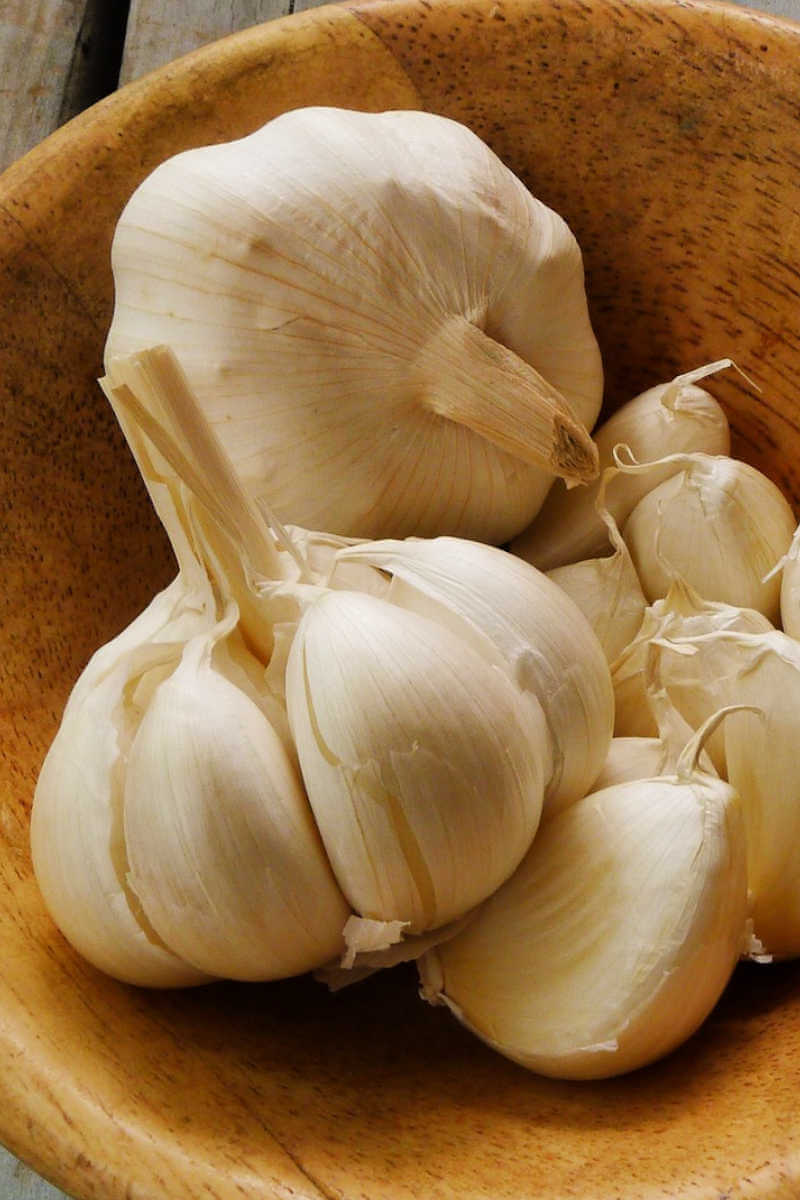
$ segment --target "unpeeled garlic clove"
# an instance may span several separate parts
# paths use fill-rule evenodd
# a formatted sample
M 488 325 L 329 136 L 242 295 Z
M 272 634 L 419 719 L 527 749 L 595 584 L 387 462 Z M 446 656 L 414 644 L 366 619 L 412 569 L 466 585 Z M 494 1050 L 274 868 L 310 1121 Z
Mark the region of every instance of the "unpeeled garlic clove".
M 759 950 L 777 958 L 800 957 L 800 774 L 797 763 L 797 714 L 800 709 L 800 643 L 778 630 L 755 634 L 724 631 L 679 640 L 664 648 L 662 662 L 678 658 L 691 666 L 698 709 L 722 705 L 748 705 L 757 711 L 731 714 L 723 729 L 723 768 L 730 783 L 741 796 L 747 840 L 747 860 L 753 930 L 760 944 Z
M 615 736 L 653 736 L 657 734 L 657 724 L 647 700 L 646 669 L 651 645 L 656 641 L 685 639 L 723 630 L 757 633 L 768 632 L 773 628 L 767 618 L 755 610 L 705 600 L 683 580 L 675 580 L 664 598 L 647 608 L 639 634 L 612 665 L 611 670 L 615 699 Z M 723 701 L 710 700 L 705 693 L 703 672 L 695 658 L 672 651 L 662 654 L 659 664 L 659 678 L 674 705 L 692 729 L 697 728 Z M 708 739 L 707 748 L 717 770 L 724 774 L 723 730 L 717 730 Z
M 484 655 L 489 644 L 521 695 L 535 698 L 542 707 L 550 736 L 553 760 L 547 783 L 546 806 L 549 812 L 586 794 L 602 765 L 613 731 L 613 697 L 608 665 L 598 640 L 580 610 L 559 587 L 534 568 L 502 550 L 462 539 L 442 538 L 363 543 L 340 551 L 331 580 L 334 585 L 340 569 L 368 565 L 384 576 L 385 596 L 398 606 L 420 613 L 470 642 Z
M 604 557 L 592 558 L 554 568 L 547 573 L 549 579 L 560 587 L 574 602 L 586 618 L 598 639 L 609 663 L 613 663 L 639 632 L 647 603 L 628 549 L 614 519 L 605 507 L 605 491 L 607 484 L 618 474 L 613 468 L 604 473 L 597 502 L 598 512 L 606 527 L 612 553 Z
M 424 996 L 434 1002 L 445 1003 L 465 1025 L 499 1052 L 541 1074 L 572 1079 L 602 1078 L 640 1067 L 671 1051 L 700 1025 L 716 1002 L 735 966 L 744 939 L 747 914 L 745 839 L 739 798 L 727 784 L 700 773 L 685 756 L 675 775 L 620 784 L 592 794 L 546 821 L 519 870 L 481 909 L 461 934 L 428 952 L 419 962 Z
M 178 666 L 153 697 L 132 744 L 125 776 L 125 833 L 131 883 L 151 924 L 176 954 L 206 973 L 243 980 L 269 980 L 301 973 L 325 964 L 343 948 L 342 930 L 350 911 L 331 873 L 293 757 L 260 706 L 223 672 L 213 650 L 232 631 L 234 615 L 207 634 L 188 643 Z
M 730 449 L 730 432 L 725 412 L 713 397 L 696 383 L 701 379 L 733 364 L 726 359 L 681 375 L 644 392 L 625 403 L 594 431 L 601 472 L 613 466 L 613 448 L 620 443 L 629 446 L 636 458 L 643 461 L 687 451 L 702 451 L 709 454 L 727 454 Z M 533 524 L 512 542 L 511 551 L 544 571 L 602 555 L 608 534 L 596 506 L 600 483 L 570 490 L 556 481 Z M 646 492 L 679 469 L 675 464 L 663 462 L 659 473 L 646 480 L 633 476 L 617 477 L 606 493 L 608 512 L 620 526 Z
M 141 717 L 153 674 L 158 682 L 176 665 L 180 655 L 180 639 L 208 626 L 213 618 L 204 607 L 203 597 L 187 590 L 180 576 L 121 634 L 94 655 L 75 686 L 37 782 L 31 819 L 31 850 L 36 879 L 50 915 L 73 946 L 93 965 L 121 981 L 152 987 L 181 987 L 205 982 L 208 976 L 169 951 L 150 925 L 128 880 L 128 864 L 123 831 L 123 781 L 127 751 Z
M 291 645 L 286 674 L 287 710 L 310 803 L 337 880 L 356 914 L 369 920 L 406 922 L 411 934 L 447 924 L 490 894 L 513 870 L 529 846 L 539 821 L 550 752 L 544 719 L 537 703 L 524 700 L 503 672 L 488 662 L 467 642 L 425 618 L 374 597 L 350 592 L 328 592 L 306 610 Z
M 758 610 L 774 623 L 780 616 L 780 579 L 768 575 L 778 558 L 788 550 L 796 524 L 791 506 L 774 483 L 750 465 L 730 457 L 694 454 L 676 456 L 680 470 L 646 494 L 629 516 L 622 530 L 645 594 L 651 603 L 666 594 L 673 579 L 682 578 L 708 600 Z M 624 465 L 623 470 L 650 475 L 651 464 Z

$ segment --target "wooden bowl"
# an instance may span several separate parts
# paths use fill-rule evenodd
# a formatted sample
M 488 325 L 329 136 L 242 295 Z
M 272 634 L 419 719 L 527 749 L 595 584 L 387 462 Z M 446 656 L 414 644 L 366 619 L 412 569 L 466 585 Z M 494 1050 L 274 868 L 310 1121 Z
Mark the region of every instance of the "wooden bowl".
M 742 967 L 704 1030 L 662 1064 L 610 1083 L 568 1084 L 539 1079 L 490 1052 L 446 1015 L 417 1001 L 412 970 L 400 969 L 333 996 L 307 978 L 271 986 L 216 985 L 187 993 L 151 993 L 116 984 L 85 965 L 58 934 L 41 905 L 28 856 L 28 816 L 35 778 L 72 683 L 92 650 L 126 624 L 173 572 L 170 554 L 97 383 L 112 300 L 108 244 L 122 205 L 138 181 L 164 157 L 185 147 L 245 134 L 288 107 L 320 103 L 370 109 L 422 107 L 462 120 L 484 137 L 539 196 L 567 217 L 585 251 L 592 312 L 607 364 L 609 405 L 679 371 L 730 354 L 762 388 L 759 394 L 737 377 L 714 385 L 732 417 L 737 452 L 768 472 L 800 501 L 800 214 L 800 29 L 761 14 L 695 0 L 380 0 L 312 11 L 235 35 L 129 86 L 58 132 L 6 173 L 0 183 L 4 496 L 0 839 L 0 1140 L 63 1188 L 86 1200 L 192 1197 L 514 1200 L 645 1198 L 788 1200 L 800 1194 L 800 973 L 798 964 Z

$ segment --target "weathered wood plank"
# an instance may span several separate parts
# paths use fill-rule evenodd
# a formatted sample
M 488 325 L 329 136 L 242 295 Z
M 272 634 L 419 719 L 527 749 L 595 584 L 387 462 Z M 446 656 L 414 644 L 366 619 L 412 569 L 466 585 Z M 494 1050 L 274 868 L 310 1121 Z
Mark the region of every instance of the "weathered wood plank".
M 284 15 L 290 11 L 292 0 L 194 0 L 190 6 L 183 0 L 132 0 L 129 16 L 120 80 L 122 85 L 179 56 L 235 31 Z
M 58 124 L 67 83 L 77 51 L 81 29 L 88 6 L 88 0 L 4 0 L 0 17 L 0 166 L 4 166 L 19 157 L 48 134 Z
M 0 1147 L 0 1200 L 70 1200 L 66 1195 L 48 1183 Z

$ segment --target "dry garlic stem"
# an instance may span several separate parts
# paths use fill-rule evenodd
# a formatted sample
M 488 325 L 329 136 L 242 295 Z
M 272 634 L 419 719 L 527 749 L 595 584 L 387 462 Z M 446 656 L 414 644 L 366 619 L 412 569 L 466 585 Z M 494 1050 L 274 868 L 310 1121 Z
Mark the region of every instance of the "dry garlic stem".
M 138 188 L 119 219 L 112 251 L 116 298 L 105 361 L 160 343 L 172 344 L 207 415 L 250 494 L 264 496 L 283 521 L 358 536 L 447 532 L 500 543 L 519 531 L 534 515 L 556 473 L 576 482 L 596 474 L 596 453 L 586 431 L 596 420 L 602 393 L 602 366 L 587 311 L 580 250 L 563 220 L 536 200 L 474 133 L 450 119 L 423 112 L 366 113 L 315 107 L 286 113 L 240 141 L 187 151 L 163 163 Z
M 613 448 L 620 443 L 628 445 L 638 460 L 648 460 L 686 451 L 701 451 L 711 454 L 728 454 L 731 445 L 727 419 L 720 405 L 704 390 L 696 385 L 699 380 L 734 364 L 725 359 L 687 373 L 645 391 L 619 408 L 594 434 L 601 471 L 613 465 Z M 594 557 L 605 552 L 607 531 L 596 508 L 599 484 L 568 491 L 561 483 L 555 483 L 533 525 L 513 542 L 511 549 L 516 554 L 544 570 Z M 618 477 L 607 491 L 607 509 L 620 526 L 645 492 L 679 468 L 664 462 L 659 475 L 648 478 Z
M 745 932 L 747 901 L 744 831 L 738 797 L 728 785 L 696 769 L 702 732 L 687 746 L 674 775 L 620 784 L 594 793 L 546 821 L 519 870 L 479 911 L 463 932 L 419 960 L 424 996 L 448 1005 L 460 1021 L 500 1052 L 541 1074 L 566 1078 L 600 1078 L 635 1069 L 671 1051 L 698 1027 L 718 999 L 737 961 Z
M 780 582 L 776 576 L 765 578 L 777 559 L 788 550 L 795 527 L 793 510 L 779 489 L 767 477 L 749 465 L 729 457 L 694 453 L 670 456 L 678 472 L 646 493 L 629 516 L 622 530 L 645 594 L 651 603 L 666 594 L 673 579 L 682 578 L 708 600 L 759 610 L 773 623 L 779 618 Z M 625 473 L 646 478 L 664 462 L 636 464 L 622 446 L 616 452 L 618 465 Z

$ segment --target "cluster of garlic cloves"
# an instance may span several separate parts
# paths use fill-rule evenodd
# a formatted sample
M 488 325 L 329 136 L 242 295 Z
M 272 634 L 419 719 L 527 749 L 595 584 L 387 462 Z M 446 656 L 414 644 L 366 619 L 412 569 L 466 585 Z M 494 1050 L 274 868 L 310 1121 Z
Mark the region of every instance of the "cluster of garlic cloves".
M 608 663 L 579 610 L 574 609 L 570 639 L 559 632 L 564 610 L 556 586 L 502 550 L 456 539 L 372 544 L 272 527 L 247 493 L 206 421 L 172 352 L 157 348 L 113 363 L 105 384 L 183 567 L 173 590 L 181 601 L 178 624 L 151 647 L 151 626 L 142 617 L 124 634 L 151 674 L 121 677 L 108 710 L 126 730 L 92 796 L 118 840 L 115 865 L 132 931 L 170 965 L 159 974 L 149 963 L 120 966 L 112 951 L 72 936 L 74 895 L 54 887 L 58 854 L 47 831 L 73 801 L 58 785 L 74 743 L 70 724 L 58 732 L 36 792 L 32 838 L 35 869 L 55 921 L 93 963 L 127 981 L 159 985 L 222 977 L 263 980 L 308 971 L 368 948 L 447 927 L 492 894 L 518 866 L 536 833 L 546 795 L 552 807 L 579 795 L 601 766 L 613 731 L 613 696 Z M 504 619 L 477 586 L 481 571 L 519 597 Z M 84 736 L 96 701 L 94 673 L 79 680 L 67 714 L 89 693 L 93 702 L 80 711 Z M 586 749 L 572 753 L 570 731 L 586 720 Z M 80 901 L 100 907 L 106 902 L 99 886 Z

